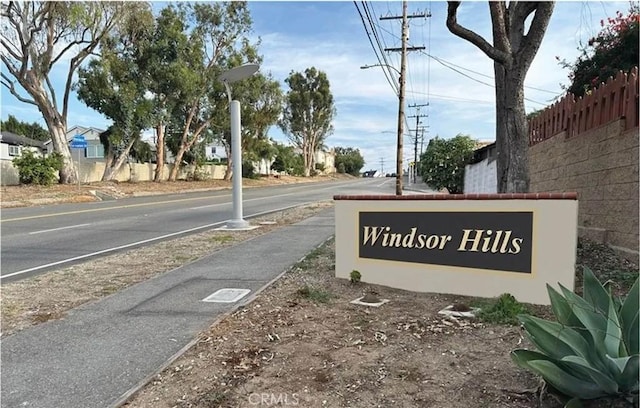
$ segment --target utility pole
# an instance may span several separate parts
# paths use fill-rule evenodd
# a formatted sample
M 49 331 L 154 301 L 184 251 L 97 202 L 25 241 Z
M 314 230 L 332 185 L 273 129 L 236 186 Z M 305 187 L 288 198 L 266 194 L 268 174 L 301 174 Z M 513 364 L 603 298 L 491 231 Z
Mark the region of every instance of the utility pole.
M 403 151 L 404 117 L 404 103 L 405 93 L 406 71 L 406 57 L 407 51 L 422 50 L 426 47 L 407 47 L 408 35 L 408 18 L 426 17 L 426 13 L 419 13 L 408 16 L 407 14 L 408 0 L 402 0 L 403 7 L 402 16 L 390 16 L 380 17 L 380 20 L 402 19 L 402 32 L 401 36 L 402 44 L 401 48 L 385 48 L 385 51 L 401 51 L 401 65 L 399 81 L 399 102 L 397 132 L 397 147 L 396 170 L 396 195 L 402 195 Z
M 415 183 L 417 178 L 417 174 L 418 144 L 418 137 L 419 139 L 418 133 L 420 129 L 419 125 L 421 117 L 429 117 L 425 114 L 420 114 L 420 107 L 428 106 L 428 102 L 427 104 L 413 105 L 408 106 L 417 108 L 417 114 L 408 117 L 411 118 L 416 117 L 416 126 L 415 130 L 416 134 L 414 140 L 414 165 L 412 170 L 412 174 L 413 182 Z
M 381 171 L 381 173 L 385 174 L 384 173 L 384 159 L 382 156 L 380 159 Z

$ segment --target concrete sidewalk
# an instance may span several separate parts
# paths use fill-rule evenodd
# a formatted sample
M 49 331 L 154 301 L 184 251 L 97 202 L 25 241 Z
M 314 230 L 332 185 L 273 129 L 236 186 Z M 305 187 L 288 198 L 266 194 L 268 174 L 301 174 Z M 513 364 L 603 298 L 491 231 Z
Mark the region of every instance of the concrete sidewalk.
M 428 186 L 428 185 L 421 181 L 420 182 L 403 184 L 403 190 L 408 192 L 412 192 L 418 194 L 434 194 L 439 193 L 438 191 L 434 190 Z
M 334 209 L 329 209 L 313 217 L 224 249 L 197 261 L 128 288 L 99 301 L 87 304 L 74 309 L 62 320 L 48 322 L 2 339 L 1 406 L 38 408 L 79 407 L 95 408 L 112 406 L 165 364 L 224 313 L 248 302 L 256 291 L 261 289 L 311 251 L 334 234 Z M 201 300 L 221 288 L 251 288 L 251 293 L 236 303 L 208 303 Z

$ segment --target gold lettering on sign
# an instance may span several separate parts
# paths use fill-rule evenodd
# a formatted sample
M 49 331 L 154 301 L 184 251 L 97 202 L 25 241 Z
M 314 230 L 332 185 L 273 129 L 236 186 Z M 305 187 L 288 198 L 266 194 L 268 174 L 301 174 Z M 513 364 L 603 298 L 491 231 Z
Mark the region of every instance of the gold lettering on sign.
M 517 254 L 521 251 L 522 238 L 516 238 L 510 239 L 513 234 L 511 230 L 506 231 L 500 230 L 496 231 L 488 230 L 477 230 L 465 229 L 459 246 L 457 251 L 470 252 L 497 253 L 506 254 L 504 253 Z M 481 250 L 477 249 L 482 241 Z

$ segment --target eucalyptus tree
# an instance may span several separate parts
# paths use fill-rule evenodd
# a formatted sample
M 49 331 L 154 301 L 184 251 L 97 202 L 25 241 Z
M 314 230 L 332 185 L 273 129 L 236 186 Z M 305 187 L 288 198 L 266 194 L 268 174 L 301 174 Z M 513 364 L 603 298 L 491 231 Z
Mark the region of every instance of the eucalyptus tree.
M 201 135 L 220 115 L 225 99 L 222 85 L 217 79 L 224 67 L 228 67 L 228 61 L 239 50 L 251 51 L 248 56 L 255 52 L 247 37 L 251 30 L 252 22 L 246 2 L 229 2 L 203 3 L 181 3 L 180 7 L 187 17 L 189 36 L 189 43 L 198 49 L 184 67 L 183 75 L 190 77 L 189 87 L 181 89 L 178 93 L 183 105 L 181 123 L 171 124 L 182 129 L 179 147 L 176 153 L 175 164 L 168 179 L 175 181 L 184 153 L 197 143 Z
M 333 131 L 333 121 L 336 111 L 329 81 L 325 73 L 316 69 L 314 66 L 306 69 L 304 73 L 292 72 L 285 81 L 290 88 L 285 97 L 285 103 L 282 117 L 279 122 L 279 126 L 296 148 L 301 149 L 304 167 L 304 175 L 308 177 L 315 165 L 315 153 L 323 145 L 325 140 Z
M 457 14 L 461 1 L 448 1 L 448 7 L 446 25 L 453 34 L 473 44 L 494 61 L 496 104 L 497 192 L 528 192 L 529 182 L 527 153 L 528 149 L 528 135 L 524 99 L 524 80 L 542 41 L 554 8 L 554 2 L 548 1 L 533 2 L 517 1 L 488 1 L 492 25 L 493 45 L 480 35 L 460 25 L 457 20 Z
M 156 19 L 154 32 L 149 43 L 143 50 L 140 61 L 140 68 L 141 79 L 144 83 L 148 91 L 148 96 L 153 104 L 152 112 L 156 149 L 156 165 L 154 175 L 154 181 L 158 182 L 162 181 L 164 176 L 165 152 L 166 147 L 165 138 L 166 129 L 175 113 L 184 103 L 184 97 L 195 90 L 198 85 L 198 76 L 191 68 L 192 61 L 200 58 L 200 50 L 197 45 L 191 42 L 187 32 L 188 28 L 186 9 L 170 5 L 161 10 Z
M 22 102 L 36 106 L 41 113 L 50 133 L 54 150 L 61 155 L 63 163 L 60 170 L 60 183 L 76 183 L 77 173 L 66 138 L 69 102 L 74 74 L 87 58 L 96 52 L 100 42 L 108 33 L 122 21 L 137 14 L 140 9 L 146 7 L 146 2 L 96 2 L 28 1 L 20 2 L 10 1 L 0 4 L 0 15 L 3 21 L 0 30 L 1 60 L 6 69 L 1 75 L 1 82 L 15 98 Z M 66 76 L 62 89 L 56 89 L 52 75 L 53 67 L 64 66 Z
M 87 68 L 81 67 L 78 72 L 77 94 L 80 100 L 113 121 L 113 125 L 99 137 L 106 150 L 106 164 L 102 179 L 104 181 L 112 180 L 130 155 L 131 150 L 141 136 L 142 131 L 152 125 L 152 115 L 153 103 L 147 96 L 146 73 L 140 71 L 141 59 L 144 55 L 144 49 L 149 43 L 154 27 L 154 18 L 149 8 L 139 12 L 101 41 L 101 57 L 90 61 Z

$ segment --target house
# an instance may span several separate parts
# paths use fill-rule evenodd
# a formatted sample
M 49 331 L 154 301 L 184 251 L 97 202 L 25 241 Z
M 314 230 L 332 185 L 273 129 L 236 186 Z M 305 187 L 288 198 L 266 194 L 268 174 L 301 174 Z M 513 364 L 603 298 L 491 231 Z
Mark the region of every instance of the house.
M 321 174 L 331 174 L 336 173 L 335 160 L 335 149 L 331 148 L 330 150 L 324 150 L 326 149 L 319 150 L 315 152 L 315 163 L 321 165 L 322 169 Z
M 206 160 L 214 162 L 220 162 L 227 159 L 226 151 L 224 146 L 219 143 L 210 143 L 205 145 L 205 152 Z
M 480 147 L 475 149 L 471 163 L 465 166 L 464 187 L 464 193 L 497 193 L 497 162 L 496 164 L 497 151 L 495 142 L 478 144 Z
M 13 158 L 21 156 L 23 150 L 28 149 L 40 155 L 46 150 L 43 142 L 25 137 L 8 131 L 0 131 L 0 159 L 5 160 L 13 160 Z
M 67 141 L 70 143 L 74 136 L 83 136 L 87 142 L 87 147 L 85 148 L 83 157 L 87 159 L 100 160 L 104 159 L 105 156 L 104 147 L 100 141 L 100 135 L 105 130 L 97 128 L 80 126 L 76 125 L 67 130 L 66 137 Z M 54 151 L 52 140 L 49 140 L 45 142 L 47 153 L 50 153 Z M 74 157 L 78 154 L 74 152 Z M 71 149 L 75 151 L 77 149 Z
M 0 185 L 19 185 L 19 175 L 17 170 L 14 166 L 12 162 L 14 158 L 20 157 L 25 150 L 31 150 L 37 155 L 42 155 L 46 150 L 43 142 L 25 137 L 8 131 L 0 131 Z

